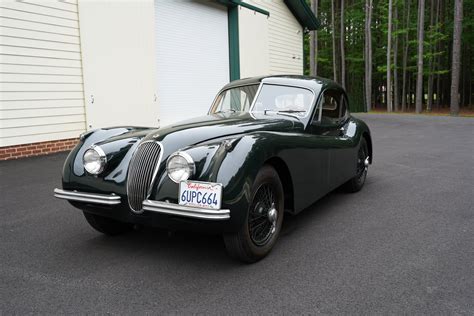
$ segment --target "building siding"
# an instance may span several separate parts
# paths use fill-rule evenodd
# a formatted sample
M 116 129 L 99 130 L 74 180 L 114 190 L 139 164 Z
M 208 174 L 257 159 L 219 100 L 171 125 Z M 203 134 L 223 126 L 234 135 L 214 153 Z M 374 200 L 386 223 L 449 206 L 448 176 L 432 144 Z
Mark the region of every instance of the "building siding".
M 247 3 L 257 6 L 270 12 L 268 20 L 268 34 L 267 38 L 268 44 L 268 71 L 270 75 L 279 74 L 303 74 L 303 31 L 302 27 L 282 0 L 248 0 Z
M 76 1 L 32 0 L 24 1 L 2 0 L 0 7 L 0 147 L 64 139 L 76 138 L 81 132 L 85 131 L 86 122 L 85 115 L 78 14 Z

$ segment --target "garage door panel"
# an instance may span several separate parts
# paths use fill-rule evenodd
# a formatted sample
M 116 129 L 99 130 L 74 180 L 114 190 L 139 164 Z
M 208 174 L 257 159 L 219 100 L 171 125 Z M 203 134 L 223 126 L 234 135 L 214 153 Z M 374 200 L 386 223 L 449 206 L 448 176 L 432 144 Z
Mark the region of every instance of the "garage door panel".
M 162 125 L 166 125 L 181 120 L 206 114 L 218 90 L 229 81 L 229 54 L 227 12 L 227 7 L 207 2 L 161 1 L 155 1 L 155 10 L 157 62 L 158 100 L 160 107 L 160 118 Z

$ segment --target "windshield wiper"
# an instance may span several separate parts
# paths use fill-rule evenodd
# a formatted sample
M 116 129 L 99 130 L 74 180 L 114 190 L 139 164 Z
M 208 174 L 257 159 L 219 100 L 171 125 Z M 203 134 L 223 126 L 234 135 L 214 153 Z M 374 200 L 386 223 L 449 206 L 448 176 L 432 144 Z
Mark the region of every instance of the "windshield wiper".
M 281 110 L 276 112 L 283 113 L 304 113 L 307 111 L 303 110 Z
M 294 113 L 307 112 L 305 111 L 285 110 L 281 111 L 278 111 L 266 109 L 263 111 L 265 116 L 268 113 L 273 113 L 279 115 L 287 116 L 291 117 L 296 118 L 299 120 L 300 120 L 300 117 L 298 115 L 292 114 Z
M 227 113 L 229 112 L 236 113 L 236 110 L 232 109 L 227 109 L 229 110 L 220 110 L 213 113 L 214 114 Z

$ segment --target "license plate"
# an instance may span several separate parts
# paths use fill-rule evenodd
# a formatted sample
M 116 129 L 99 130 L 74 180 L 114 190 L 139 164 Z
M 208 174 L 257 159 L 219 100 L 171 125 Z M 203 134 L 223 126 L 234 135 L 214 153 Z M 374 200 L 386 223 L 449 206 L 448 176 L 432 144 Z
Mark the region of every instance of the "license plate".
M 179 187 L 179 204 L 181 205 L 212 209 L 221 209 L 222 184 L 218 183 L 203 182 L 189 181 L 181 181 Z

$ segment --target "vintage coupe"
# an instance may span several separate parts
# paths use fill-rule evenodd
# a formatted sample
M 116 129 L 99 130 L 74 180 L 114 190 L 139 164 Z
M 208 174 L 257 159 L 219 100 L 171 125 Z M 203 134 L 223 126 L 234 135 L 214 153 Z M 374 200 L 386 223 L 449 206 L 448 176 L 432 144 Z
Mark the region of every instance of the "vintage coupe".
M 344 185 L 347 190 L 355 192 L 363 187 L 369 165 L 372 161 L 372 145 L 370 130 L 365 123 L 349 114 L 347 97 L 343 89 L 334 82 L 322 78 L 286 75 L 249 78 L 230 82 L 218 93 L 207 115 L 160 128 L 128 127 L 104 128 L 82 134 L 79 143 L 68 156 L 63 169 L 62 189 L 55 189 L 54 193 L 57 198 L 65 199 L 84 212 L 85 218 L 93 228 L 107 235 L 114 235 L 128 231 L 137 225 L 147 225 L 175 230 L 194 230 L 223 234 L 228 254 L 243 261 L 254 262 L 268 254 L 274 245 L 280 232 L 285 212 L 295 214 L 306 208 L 335 188 Z

